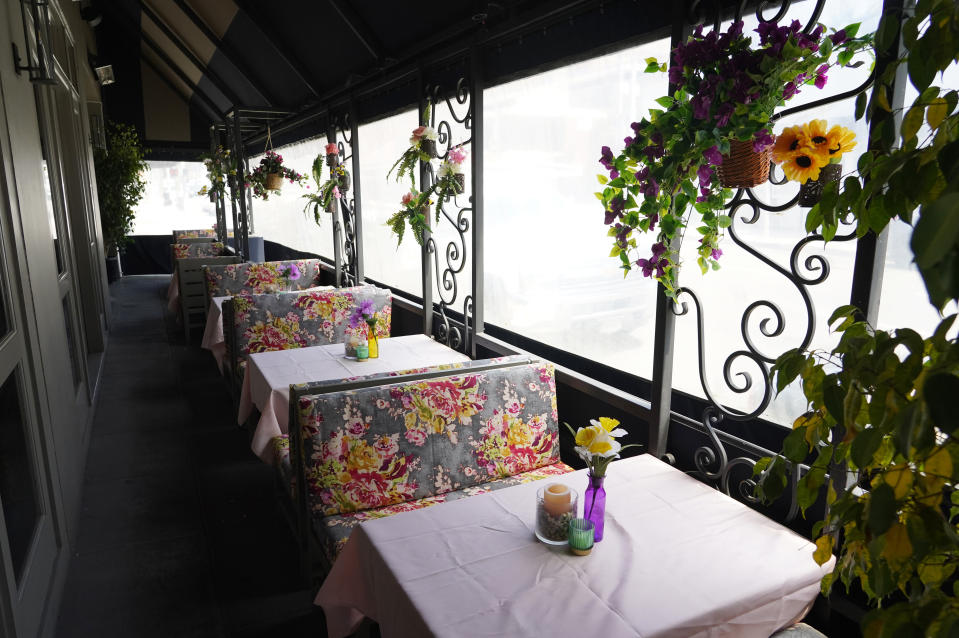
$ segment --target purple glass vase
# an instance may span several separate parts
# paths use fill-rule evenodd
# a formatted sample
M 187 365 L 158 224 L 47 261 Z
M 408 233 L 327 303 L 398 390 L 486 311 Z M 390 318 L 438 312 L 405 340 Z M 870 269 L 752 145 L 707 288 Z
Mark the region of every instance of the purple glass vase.
M 598 542 L 602 540 L 603 536 L 605 511 L 606 493 L 603 487 L 605 476 L 594 476 L 591 472 L 588 476 L 589 483 L 585 491 L 583 500 L 584 506 L 584 517 L 594 523 L 594 542 Z

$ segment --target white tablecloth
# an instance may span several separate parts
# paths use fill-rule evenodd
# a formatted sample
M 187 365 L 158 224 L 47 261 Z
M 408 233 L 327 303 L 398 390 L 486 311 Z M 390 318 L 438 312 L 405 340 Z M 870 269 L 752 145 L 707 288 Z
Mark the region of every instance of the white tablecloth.
M 222 374 L 223 368 L 223 361 L 226 351 L 222 320 L 222 304 L 224 300 L 232 298 L 229 296 L 212 297 L 208 310 L 206 323 L 201 344 L 201 347 L 210 350 L 216 361 L 218 367 Z
M 228 295 L 213 297 L 209 308 L 201 346 L 211 351 L 221 372 L 223 371 L 223 360 L 225 356 L 226 350 L 222 319 L 222 304 L 224 300 L 232 298 Z M 334 286 L 316 286 L 302 291 L 321 291 L 332 290 Z
M 604 538 L 586 558 L 538 542 L 533 535 L 535 493 L 544 480 L 366 522 L 355 529 L 314 601 L 325 609 L 330 638 L 351 634 L 365 615 L 379 622 L 383 638 L 441 636 L 562 637 L 581 638 L 727 636 L 764 638 L 802 618 L 818 594 L 820 578 L 833 567 L 814 563 L 814 544 L 723 494 L 646 454 L 610 464 L 606 479 L 607 507 Z M 582 495 L 587 481 L 584 470 L 547 480 L 567 484 Z
M 343 344 L 336 344 L 253 354 L 249 357 L 241 392 L 238 417 L 239 424 L 245 423 L 255 405 L 261 413 L 252 441 L 252 449 L 264 461 L 272 463 L 272 449 L 270 445 L 272 438 L 288 432 L 289 388 L 291 384 L 342 379 L 449 363 L 469 361 L 468 357 L 421 334 L 379 339 L 379 358 L 365 361 L 358 361 L 345 358 Z

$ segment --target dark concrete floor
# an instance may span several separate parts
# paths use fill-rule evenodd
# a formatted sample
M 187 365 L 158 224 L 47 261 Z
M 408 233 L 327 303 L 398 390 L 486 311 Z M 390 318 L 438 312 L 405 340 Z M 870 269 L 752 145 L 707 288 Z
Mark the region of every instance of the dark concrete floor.
M 310 592 L 299 581 L 294 539 L 276 507 L 271 471 L 249 449 L 247 433 L 237 427 L 228 392 L 209 353 L 199 347 L 200 333 L 196 330 L 191 344 L 184 344 L 182 332 L 164 310 L 168 276 L 124 277 L 112 285 L 113 320 L 90 441 L 78 537 L 67 580 L 57 628 L 57 637 L 136 638 L 326 636 L 322 613 L 313 609 Z

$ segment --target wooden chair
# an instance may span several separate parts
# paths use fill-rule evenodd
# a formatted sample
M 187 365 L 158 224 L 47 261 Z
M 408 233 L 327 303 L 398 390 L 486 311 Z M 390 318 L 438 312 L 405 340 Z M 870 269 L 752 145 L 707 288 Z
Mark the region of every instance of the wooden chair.
M 204 327 L 206 319 L 206 294 L 202 268 L 205 264 L 234 264 L 239 263 L 239 258 L 235 256 L 215 256 L 177 259 L 175 263 L 178 281 L 180 310 L 184 330 L 185 340 L 189 342 L 191 327 Z

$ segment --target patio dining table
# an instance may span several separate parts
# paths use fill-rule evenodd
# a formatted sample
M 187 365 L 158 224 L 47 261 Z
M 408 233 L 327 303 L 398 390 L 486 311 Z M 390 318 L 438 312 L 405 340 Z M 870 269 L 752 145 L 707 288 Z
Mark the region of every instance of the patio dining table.
M 647 454 L 611 463 L 606 476 L 607 504 L 604 537 L 585 558 L 539 542 L 534 536 L 535 494 L 547 482 L 560 482 L 582 493 L 587 483 L 585 470 L 368 521 L 355 528 L 314 600 L 325 612 L 330 638 L 342 638 L 356 630 L 365 616 L 377 622 L 383 638 L 442 636 L 581 637 L 588 636 L 662 638 L 733 636 L 741 638 L 764 638 L 804 617 L 817 597 L 821 578 L 832 569 L 832 561 L 820 567 L 813 559 L 813 543 L 724 494 Z
M 288 433 L 289 407 L 289 388 L 291 384 L 347 379 L 377 373 L 386 373 L 437 365 L 469 361 L 468 357 L 422 334 L 379 339 L 379 358 L 362 361 L 346 358 L 343 344 L 336 344 L 250 354 L 239 400 L 238 424 L 245 423 L 256 406 L 260 414 L 252 439 L 251 449 L 268 464 L 273 462 L 271 442 L 274 437 Z

